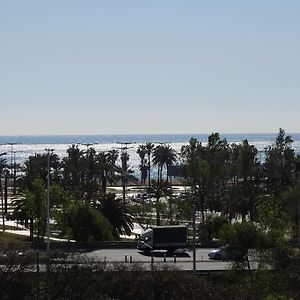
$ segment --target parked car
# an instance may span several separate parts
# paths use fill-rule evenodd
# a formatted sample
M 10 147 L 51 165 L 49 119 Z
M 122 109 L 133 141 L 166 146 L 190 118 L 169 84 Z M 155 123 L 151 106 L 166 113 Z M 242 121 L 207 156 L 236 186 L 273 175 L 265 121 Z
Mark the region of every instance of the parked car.
M 211 259 L 218 260 L 228 260 L 228 255 L 226 251 L 226 246 L 221 246 L 223 247 L 220 247 L 211 251 L 208 253 L 208 257 Z

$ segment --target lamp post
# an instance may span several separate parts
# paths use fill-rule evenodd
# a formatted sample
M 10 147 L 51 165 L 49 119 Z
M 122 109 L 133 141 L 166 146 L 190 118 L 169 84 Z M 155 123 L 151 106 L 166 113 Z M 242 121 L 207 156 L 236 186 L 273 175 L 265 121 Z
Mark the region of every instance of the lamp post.
M 5 220 L 4 213 L 5 215 L 4 208 L 3 196 L 2 185 L 2 177 L 1 179 L 2 173 L 2 166 L 0 166 L 1 167 L 0 178 L 0 184 L 1 200 L 2 215 L 3 231 L 5 231 Z M 4 152 L 0 154 L 0 157 L 5 155 L 8 154 Z
M 48 148 L 44 150 L 47 152 L 47 195 L 46 212 L 47 236 L 47 253 L 49 253 L 50 249 L 50 155 L 54 150 L 55 149 L 50 149 Z
M 193 213 L 192 217 L 193 225 L 192 223 L 193 229 L 193 271 L 195 274 L 196 270 L 196 208 L 195 203 L 192 208 L 192 215 Z

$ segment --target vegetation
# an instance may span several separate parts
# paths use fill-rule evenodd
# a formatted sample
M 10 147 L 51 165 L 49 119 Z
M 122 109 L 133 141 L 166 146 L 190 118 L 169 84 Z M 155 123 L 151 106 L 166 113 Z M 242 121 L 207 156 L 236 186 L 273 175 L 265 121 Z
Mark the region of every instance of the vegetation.
M 197 232 L 200 242 L 217 241 L 226 246 L 226 251 L 232 262 L 232 273 L 210 276 L 205 279 L 182 273 L 162 270 L 154 274 L 144 272 L 143 268 L 136 266 L 128 272 L 126 268 L 117 273 L 103 265 L 91 265 L 83 270 L 78 263 L 66 270 L 60 265 L 57 270 L 48 270 L 41 278 L 42 292 L 48 293 L 53 298 L 73 299 L 76 291 L 81 298 L 93 298 L 92 291 L 100 299 L 174 299 L 185 298 L 198 299 L 199 293 L 206 299 L 287 299 L 299 298 L 299 248 L 300 234 L 299 223 L 300 188 L 299 171 L 296 167 L 297 158 L 292 147 L 292 139 L 281 128 L 273 144 L 266 148 L 262 158 L 256 148 L 246 140 L 231 145 L 217 133 L 212 133 L 204 145 L 194 138 L 177 153 L 168 145 L 147 143 L 138 147 L 137 153 L 140 158 L 140 179 L 135 181 L 126 149 L 97 152 L 92 146 L 83 151 L 73 144 L 67 151 L 66 156 L 62 159 L 50 152 L 50 216 L 60 237 L 80 242 L 112 240 L 119 240 L 121 235 L 130 234 L 135 221 L 143 226 L 185 223 L 190 223 L 195 208 L 197 216 Z M 43 240 L 46 232 L 46 204 L 48 176 L 48 154 L 30 156 L 24 165 L 23 174 L 15 184 L 15 178 L 9 178 L 15 195 L 12 205 L 15 212 L 10 216 L 30 228 L 30 239 Z M 151 194 L 152 202 L 147 202 L 142 193 L 136 202 L 126 198 L 126 187 L 129 182 L 140 182 L 147 197 Z M 169 168 L 176 164 L 182 173 L 180 180 L 187 190 L 183 193 L 175 193 L 170 183 Z M 2 200 L 7 192 L 6 160 L 0 158 L 1 192 Z M 33 277 L 27 276 L 28 286 L 24 288 L 24 295 L 36 295 L 37 290 L 33 286 Z M 108 185 L 122 184 L 122 197 L 118 198 L 115 194 L 108 192 Z M 136 286 L 127 287 L 129 278 L 138 278 Z M 16 282 L 26 279 L 21 271 L 15 276 Z M 68 276 L 74 281 L 62 291 Z M 256 257 L 257 267 L 251 267 L 251 257 Z M 82 276 L 90 279 L 90 285 L 86 286 Z M 4 283 L 8 275 L 0 272 Z M 51 283 L 60 288 L 55 292 Z M 2 233 L 2 239 L 11 239 Z M 4 188 L 1 181 L 6 177 Z M 7 290 L 3 289 L 3 300 Z
M 99 262 L 88 260 L 82 256 L 74 255 L 69 256 L 67 260 L 63 259 L 51 258 L 46 261 L 43 257 L 44 271 L 36 272 L 35 265 L 38 256 L 36 252 L 23 252 L 24 256 L 14 249 L 1 248 L 1 258 L 5 252 L 6 258 L 2 263 L 0 275 L 0 299 L 7 299 L 210 299 L 215 300 L 230 299 L 234 300 L 251 299 L 263 300 L 270 299 L 299 299 L 300 295 L 299 288 L 300 279 L 299 274 L 300 259 L 299 254 L 290 253 L 285 262 L 274 270 L 261 270 L 252 272 L 252 280 L 246 272 L 236 270 L 219 273 L 213 272 L 204 276 L 200 276 L 163 265 L 155 264 L 153 272 L 146 271 L 145 267 L 138 263 L 114 264 L 101 261 Z

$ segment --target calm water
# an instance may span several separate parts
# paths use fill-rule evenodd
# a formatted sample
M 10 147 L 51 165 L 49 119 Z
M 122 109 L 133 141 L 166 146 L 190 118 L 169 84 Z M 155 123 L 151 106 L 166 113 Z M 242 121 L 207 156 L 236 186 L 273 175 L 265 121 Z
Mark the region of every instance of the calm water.
M 180 152 L 181 147 L 189 142 L 191 137 L 195 137 L 204 144 L 207 142 L 208 134 L 173 134 L 171 135 L 74 135 L 44 136 L 0 136 L 0 153 L 5 152 L 7 153 L 6 159 L 10 162 L 15 161 L 22 164 L 27 158 L 27 157 L 36 153 L 45 153 L 45 148 L 53 148 L 58 156 L 62 158 L 66 155 L 66 149 L 73 144 L 78 144 L 82 150 L 86 150 L 87 146 L 79 144 L 94 143 L 93 147 L 99 151 L 105 151 L 122 147 L 121 143 L 133 143 L 128 145 L 128 153 L 130 157 L 130 165 L 136 172 L 140 162 L 136 152 L 138 146 L 143 143 L 150 142 L 154 143 L 159 142 L 170 144 L 176 151 Z M 274 143 L 277 133 L 271 134 L 220 134 L 221 138 L 226 138 L 229 143 L 236 143 L 240 142 L 244 139 L 248 139 L 249 143 L 257 147 L 258 151 L 263 151 L 265 147 Z M 294 141 L 293 146 L 297 154 L 300 154 L 300 133 L 292 133 L 291 135 Z

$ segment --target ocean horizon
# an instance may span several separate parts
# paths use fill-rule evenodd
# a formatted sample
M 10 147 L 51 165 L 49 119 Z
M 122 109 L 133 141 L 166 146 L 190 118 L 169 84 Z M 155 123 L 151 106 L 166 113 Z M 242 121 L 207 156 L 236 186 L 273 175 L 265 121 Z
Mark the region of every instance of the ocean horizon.
M 27 160 L 29 156 L 37 154 L 44 154 L 46 148 L 52 148 L 59 157 L 61 159 L 67 155 L 66 151 L 72 144 L 76 144 L 82 150 L 86 150 L 89 146 L 93 147 L 96 151 L 107 151 L 124 147 L 123 142 L 128 146 L 127 152 L 130 158 L 129 163 L 136 175 L 138 174 L 140 159 L 136 152 L 139 145 L 143 144 L 147 142 L 169 144 L 179 154 L 182 146 L 188 144 L 192 137 L 197 138 L 204 146 L 210 134 L 148 134 L 144 135 L 138 134 L 123 135 L 111 134 L 113 135 L 106 134 L 104 135 L 29 135 L 7 136 L 0 136 L 0 153 L 6 153 L 5 157 L 9 163 L 15 162 L 22 165 Z M 273 144 L 278 133 L 256 134 L 240 134 L 220 134 L 220 138 L 225 139 L 230 143 L 240 143 L 246 138 L 250 144 L 255 146 L 259 150 L 260 159 L 264 159 L 264 152 L 265 148 Z M 295 151 L 296 155 L 300 155 L 300 133 L 287 133 L 294 141 L 292 146 Z
M 179 143 L 188 142 L 192 137 L 196 138 L 201 142 L 206 142 L 208 137 L 212 133 L 203 133 L 199 134 L 196 133 L 192 134 L 95 134 L 97 135 L 89 134 L 68 135 L 62 134 L 32 135 L 0 135 L 0 145 L 11 144 L 11 143 L 18 144 L 68 144 L 91 143 L 144 143 L 148 142 Z M 275 141 L 275 140 L 278 133 L 219 133 L 222 140 L 224 138 L 229 142 L 240 142 L 246 138 L 249 142 L 263 141 L 270 142 Z M 294 141 L 300 141 L 300 133 L 285 133 L 291 136 Z

